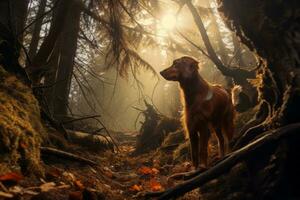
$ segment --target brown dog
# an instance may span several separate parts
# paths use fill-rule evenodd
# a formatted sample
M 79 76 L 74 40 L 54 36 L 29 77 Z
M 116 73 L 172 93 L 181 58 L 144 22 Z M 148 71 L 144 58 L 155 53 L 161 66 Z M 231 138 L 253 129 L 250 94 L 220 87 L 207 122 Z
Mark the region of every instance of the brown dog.
M 207 168 L 208 148 L 208 143 L 210 135 L 210 131 L 215 131 L 219 144 L 220 155 L 222 158 L 229 149 L 229 141 L 232 139 L 234 130 L 233 124 L 234 114 L 234 108 L 231 99 L 231 95 L 224 89 L 220 86 L 215 85 L 211 85 L 202 78 L 198 72 L 198 62 L 192 58 L 185 56 L 174 61 L 172 66 L 160 72 L 161 75 L 167 80 L 178 81 L 183 95 L 183 101 L 185 109 L 184 120 L 184 124 L 190 140 L 192 160 L 194 167 L 202 169 Z

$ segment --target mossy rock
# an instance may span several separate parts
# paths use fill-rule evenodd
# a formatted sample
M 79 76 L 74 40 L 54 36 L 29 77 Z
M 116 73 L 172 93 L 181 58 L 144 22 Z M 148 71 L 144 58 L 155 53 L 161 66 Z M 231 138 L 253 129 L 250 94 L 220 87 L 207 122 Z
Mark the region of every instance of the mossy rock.
M 32 91 L 29 87 L 25 85 L 13 75 L 5 71 L 1 65 L 0 68 L 0 175 L 12 170 L 20 169 L 23 172 L 29 172 L 37 175 L 41 175 L 43 171 L 40 164 L 40 150 L 39 150 L 42 139 L 46 136 L 44 129 L 40 120 L 40 112 L 38 102 L 32 93 Z

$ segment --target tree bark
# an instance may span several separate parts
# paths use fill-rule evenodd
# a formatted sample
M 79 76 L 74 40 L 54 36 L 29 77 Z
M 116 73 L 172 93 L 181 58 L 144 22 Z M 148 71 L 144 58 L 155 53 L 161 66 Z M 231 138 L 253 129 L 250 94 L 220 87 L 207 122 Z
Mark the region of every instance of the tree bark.
M 5 70 L 10 72 L 16 75 L 29 85 L 30 82 L 24 69 L 20 65 L 18 61 L 19 55 L 20 55 L 21 43 L 23 39 L 23 35 L 22 32 L 24 28 L 27 12 L 28 0 L 21 1 L 19 2 L 7 0 L 2 0 L 0 3 L 0 56 L 0 63 L 5 69 Z
M 40 35 L 41 29 L 43 22 L 43 17 L 42 17 L 45 11 L 46 6 L 47 2 L 47 0 L 41 0 L 39 6 L 38 11 L 36 17 L 37 21 L 35 23 L 31 41 L 29 48 L 28 55 L 30 59 L 33 59 L 36 54 L 38 46 L 38 44 L 40 40 Z M 27 61 L 27 68 L 29 63 Z
M 58 118 L 62 117 L 67 115 L 68 101 L 73 70 L 74 61 L 76 54 L 77 44 L 80 22 L 81 8 L 74 2 L 71 7 L 72 12 L 68 12 L 67 19 L 68 23 L 64 28 L 61 37 L 62 41 L 61 42 L 60 60 L 57 73 L 54 95 L 54 103 L 53 101 L 54 109 L 54 115 Z
M 260 102 L 263 100 L 269 104 L 269 114 L 264 123 L 265 130 L 300 121 L 300 104 L 298 103 L 300 100 L 299 86 L 300 88 L 299 57 L 299 51 L 300 47 L 299 38 L 300 33 L 299 29 L 300 7 L 299 1 L 294 0 L 280 1 L 275 1 L 266 0 L 262 1 L 254 0 L 253 1 L 247 0 L 242 1 L 236 0 L 220 0 L 220 10 L 223 14 L 225 20 L 231 29 L 236 32 L 241 41 L 258 54 L 264 61 L 262 68 L 260 69 L 261 79 L 261 84 L 258 86 Z
M 66 23 L 66 13 L 68 13 L 70 9 L 70 6 L 72 2 L 72 0 L 65 0 L 61 1 L 55 0 L 57 1 L 53 4 L 58 4 L 56 9 L 57 9 L 55 18 L 53 20 L 49 33 L 42 43 L 40 48 L 36 55 L 33 59 L 31 65 L 28 69 L 31 77 L 32 81 L 36 84 L 40 82 L 40 80 L 47 69 L 45 69 L 45 66 L 48 62 L 50 58 L 54 48 L 57 40 L 61 33 Z

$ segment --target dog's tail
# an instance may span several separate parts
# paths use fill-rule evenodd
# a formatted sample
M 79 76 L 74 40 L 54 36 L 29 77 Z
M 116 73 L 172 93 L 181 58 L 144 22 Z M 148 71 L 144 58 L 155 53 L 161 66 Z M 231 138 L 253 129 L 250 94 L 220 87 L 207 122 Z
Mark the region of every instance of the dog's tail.
M 235 85 L 231 90 L 231 96 L 232 102 L 235 108 L 240 102 L 239 101 L 239 96 L 242 91 L 242 87 L 239 85 Z

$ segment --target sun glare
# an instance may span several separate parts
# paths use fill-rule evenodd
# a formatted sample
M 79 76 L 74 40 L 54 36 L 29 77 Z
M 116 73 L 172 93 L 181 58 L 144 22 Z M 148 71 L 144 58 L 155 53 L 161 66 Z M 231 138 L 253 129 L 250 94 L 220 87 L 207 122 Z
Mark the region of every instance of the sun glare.
M 171 30 L 175 28 L 176 26 L 177 20 L 175 15 L 171 14 L 167 14 L 163 16 L 161 20 L 161 24 L 163 28 L 167 30 Z

